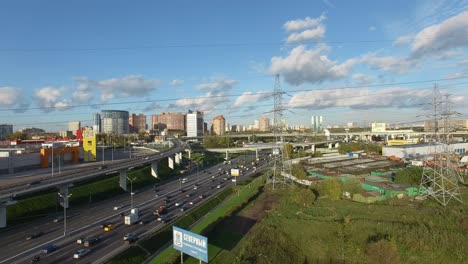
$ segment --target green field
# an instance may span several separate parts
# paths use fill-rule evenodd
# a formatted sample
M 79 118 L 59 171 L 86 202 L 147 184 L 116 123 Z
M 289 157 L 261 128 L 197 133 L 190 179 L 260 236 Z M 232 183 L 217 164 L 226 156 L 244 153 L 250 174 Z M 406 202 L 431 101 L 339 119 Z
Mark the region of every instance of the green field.
M 301 191 L 297 187 L 290 190 L 276 191 L 265 191 L 255 203 L 261 203 L 265 196 L 276 197 L 277 204 L 240 239 L 238 233 L 228 231 L 238 219 L 233 218 L 219 225 L 218 230 L 209 235 L 210 243 L 215 243 L 223 250 L 215 253 L 215 258 L 210 251 L 210 263 L 353 263 L 468 263 L 468 206 L 454 201 L 446 209 L 433 201 L 389 200 L 383 203 L 365 204 L 344 200 L 333 201 L 326 199 L 319 199 L 311 206 L 299 205 L 295 196 Z M 250 213 L 252 208 L 248 207 L 237 215 L 238 218 Z M 464 201 L 468 202 L 468 191 L 464 189 Z

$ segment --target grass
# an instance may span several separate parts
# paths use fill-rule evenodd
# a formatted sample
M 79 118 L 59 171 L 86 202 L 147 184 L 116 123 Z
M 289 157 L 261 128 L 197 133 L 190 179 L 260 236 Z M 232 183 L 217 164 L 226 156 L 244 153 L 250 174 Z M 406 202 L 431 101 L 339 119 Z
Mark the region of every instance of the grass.
M 220 252 L 210 263 L 357 263 L 365 263 L 370 259 L 380 258 L 382 263 L 389 263 L 387 259 L 399 259 L 400 263 L 468 263 L 468 206 L 454 201 L 445 208 L 432 201 L 389 200 L 385 202 L 367 205 L 343 200 L 333 201 L 326 199 L 318 199 L 312 207 L 304 208 L 294 203 L 290 197 L 294 195 L 290 192 L 274 193 L 281 199 L 281 203 L 260 222 L 255 225 L 250 231 L 234 248 Z M 375 242 L 386 242 L 390 246 L 381 248 L 396 248 L 394 253 L 375 247 Z M 468 202 L 468 191 L 464 189 L 463 200 Z
M 258 193 L 260 188 L 265 181 L 261 178 L 257 178 L 248 185 L 244 185 L 238 188 L 238 195 L 234 194 L 226 201 L 193 227 L 189 231 L 200 234 L 204 234 L 209 233 L 208 229 L 210 229 L 217 225 L 221 221 L 247 203 L 253 197 Z M 165 250 L 154 259 L 153 259 L 151 263 L 174 263 L 181 254 L 171 246 Z M 222 250 L 222 247 L 217 246 L 212 243 L 209 243 L 208 251 L 209 251 L 209 261 Z M 198 263 L 198 260 L 188 257 L 183 263 Z M 240 240 L 240 237 L 225 237 L 225 241 L 236 241 Z M 211 238 L 208 235 L 208 242 Z

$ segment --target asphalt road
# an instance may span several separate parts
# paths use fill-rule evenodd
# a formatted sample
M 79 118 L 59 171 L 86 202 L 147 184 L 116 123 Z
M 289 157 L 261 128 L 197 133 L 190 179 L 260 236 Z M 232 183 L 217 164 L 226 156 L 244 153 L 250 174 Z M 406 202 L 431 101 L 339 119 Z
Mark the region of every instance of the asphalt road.
M 198 196 L 203 195 L 207 198 L 234 184 L 231 180 L 233 178 L 224 173 L 235 166 L 239 159 L 231 164 L 222 164 L 200 170 L 198 173 L 194 172 L 189 175 L 184 175 L 179 178 L 187 178 L 187 182 L 183 184 L 178 180 L 174 180 L 157 187 L 158 193 L 152 187 L 134 194 L 134 207 L 139 207 L 141 218 L 147 223 L 143 225 L 138 224 L 130 226 L 124 225 L 124 219 L 120 215 L 121 211 L 128 215 L 130 208 L 130 194 L 121 195 L 112 199 L 103 201 L 90 207 L 72 208 L 67 209 L 67 236 L 63 236 L 63 220 L 56 223 L 52 220 L 63 213 L 47 217 L 21 226 L 15 226 L 1 232 L 0 247 L 1 263 L 30 263 L 33 256 L 40 254 L 40 263 L 100 263 L 127 246 L 122 239 L 124 235 L 131 232 L 141 236 L 149 230 L 153 231 L 162 228 L 165 224 L 158 222 L 153 214 L 154 210 L 162 204 L 165 197 L 169 196 L 171 201 L 167 216 L 171 219 L 181 216 L 201 202 Z M 100 236 L 101 241 L 91 248 L 92 252 L 88 255 L 79 260 L 73 259 L 73 253 L 84 247 L 76 243 L 77 239 L 81 237 L 87 238 Z M 58 245 L 58 250 L 48 255 L 41 253 L 42 249 L 49 244 Z M 99 224 L 106 221 L 114 224 L 115 228 L 107 233 L 103 231 Z M 45 232 L 43 236 L 26 241 L 27 236 L 34 232 Z M 187 209 L 183 212 L 173 204 L 182 201 Z M 250 176 L 253 171 L 250 164 L 250 171 L 245 171 L 240 179 Z M 124 206 L 118 210 L 114 210 L 115 205 Z M 199 184 L 198 190 L 193 189 L 194 184 Z M 191 200 L 195 201 L 194 205 L 189 204 Z M 253 160 L 246 160 L 247 165 Z M 186 194 L 192 195 L 187 199 Z M 221 188 L 215 188 L 221 184 Z M 181 192 L 181 187 L 185 192 Z

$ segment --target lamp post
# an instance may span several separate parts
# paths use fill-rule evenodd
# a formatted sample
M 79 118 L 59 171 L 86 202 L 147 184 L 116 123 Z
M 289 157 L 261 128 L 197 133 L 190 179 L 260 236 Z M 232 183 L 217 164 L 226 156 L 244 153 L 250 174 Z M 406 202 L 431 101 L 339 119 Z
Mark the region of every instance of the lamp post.
M 52 178 L 54 178 L 54 145 L 52 142 Z
M 60 193 L 57 194 L 62 198 L 63 198 L 64 215 L 64 236 L 66 236 L 66 230 L 67 226 L 66 224 L 67 222 L 66 211 L 68 204 L 69 197 L 73 196 L 71 195 L 73 194 L 65 195 L 64 195 Z
M 133 188 L 133 181 L 137 178 L 135 177 L 132 179 L 131 179 L 128 177 L 126 178 L 130 181 L 131 185 L 131 194 L 130 192 L 131 196 L 131 209 L 133 209 L 133 195 L 134 197 Z

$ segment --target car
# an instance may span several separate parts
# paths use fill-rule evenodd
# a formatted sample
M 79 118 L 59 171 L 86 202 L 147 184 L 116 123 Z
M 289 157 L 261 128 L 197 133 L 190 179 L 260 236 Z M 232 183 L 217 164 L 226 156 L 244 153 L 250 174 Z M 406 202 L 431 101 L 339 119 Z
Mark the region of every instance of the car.
M 180 211 L 185 211 L 186 209 L 185 205 L 184 207 L 183 205 L 180 209 Z
M 221 187 L 221 185 L 217 185 L 216 188 L 220 189 Z
M 100 238 L 98 237 L 94 237 L 92 238 L 86 239 L 83 244 L 86 247 L 91 247 L 93 246 L 100 241 Z
M 89 249 L 81 249 L 77 251 L 76 251 L 74 255 L 73 254 L 73 258 L 78 259 L 87 255 L 92 251 Z
M 182 183 L 185 183 L 187 180 L 187 178 L 183 178 L 182 181 Z
M 215 177 L 215 175 L 211 175 L 213 176 L 210 178 L 214 179 Z
M 116 205 L 118 206 L 114 206 L 113 210 L 118 210 L 122 208 L 124 206 L 120 205 Z
M 188 192 L 186 195 L 187 198 L 191 196 L 190 192 L 189 194 Z
M 203 195 L 199 195 L 199 198 L 202 199 L 206 196 Z
M 196 202 L 194 201 L 190 201 L 189 204 L 192 205 Z
M 40 261 L 40 257 L 41 256 L 37 255 L 35 256 L 31 259 L 31 263 L 36 263 Z
M 170 219 L 164 215 L 161 215 L 161 216 L 157 218 L 157 221 L 164 223 L 168 222 L 169 220 L 170 222 Z
M 234 178 L 233 177 L 232 182 L 236 182 L 236 179 Z
M 198 186 L 194 185 L 193 189 L 196 190 L 198 189 Z
M 144 225 L 148 222 L 147 221 L 141 220 L 137 223 L 140 225 Z
M 109 167 L 106 165 L 102 165 L 98 167 L 99 170 L 106 169 Z
M 176 202 L 175 205 L 177 207 L 183 204 L 181 203 L 183 202 Z
M 181 189 L 180 192 L 183 193 L 187 191 L 185 189 Z
M 37 238 L 45 234 L 42 232 L 35 232 L 26 237 L 26 240 L 29 240 Z
M 111 230 L 115 228 L 115 226 L 113 224 L 109 224 L 107 225 L 102 229 L 106 232 L 109 232 Z
M 39 180 L 35 180 L 37 181 L 33 181 L 28 184 L 30 186 L 39 184 L 42 182 Z
M 123 238 L 124 241 L 128 241 L 126 240 L 134 238 L 136 237 L 136 234 L 134 233 L 130 233 L 126 234 Z
M 60 217 L 56 217 L 53 221 L 55 223 L 59 222 L 63 220 L 63 216 L 58 216 Z
M 101 228 L 103 228 L 107 226 L 107 225 L 111 225 L 113 223 L 107 222 L 102 222 L 100 225 Z
M 53 252 L 57 250 L 58 249 L 56 245 L 52 244 L 50 245 L 49 245 L 42 250 L 42 251 L 44 254 L 48 254 Z
M 164 202 L 166 204 L 170 203 L 171 201 L 169 199 L 165 199 Z
M 225 181 L 229 178 L 226 177 L 224 177 L 223 180 Z

